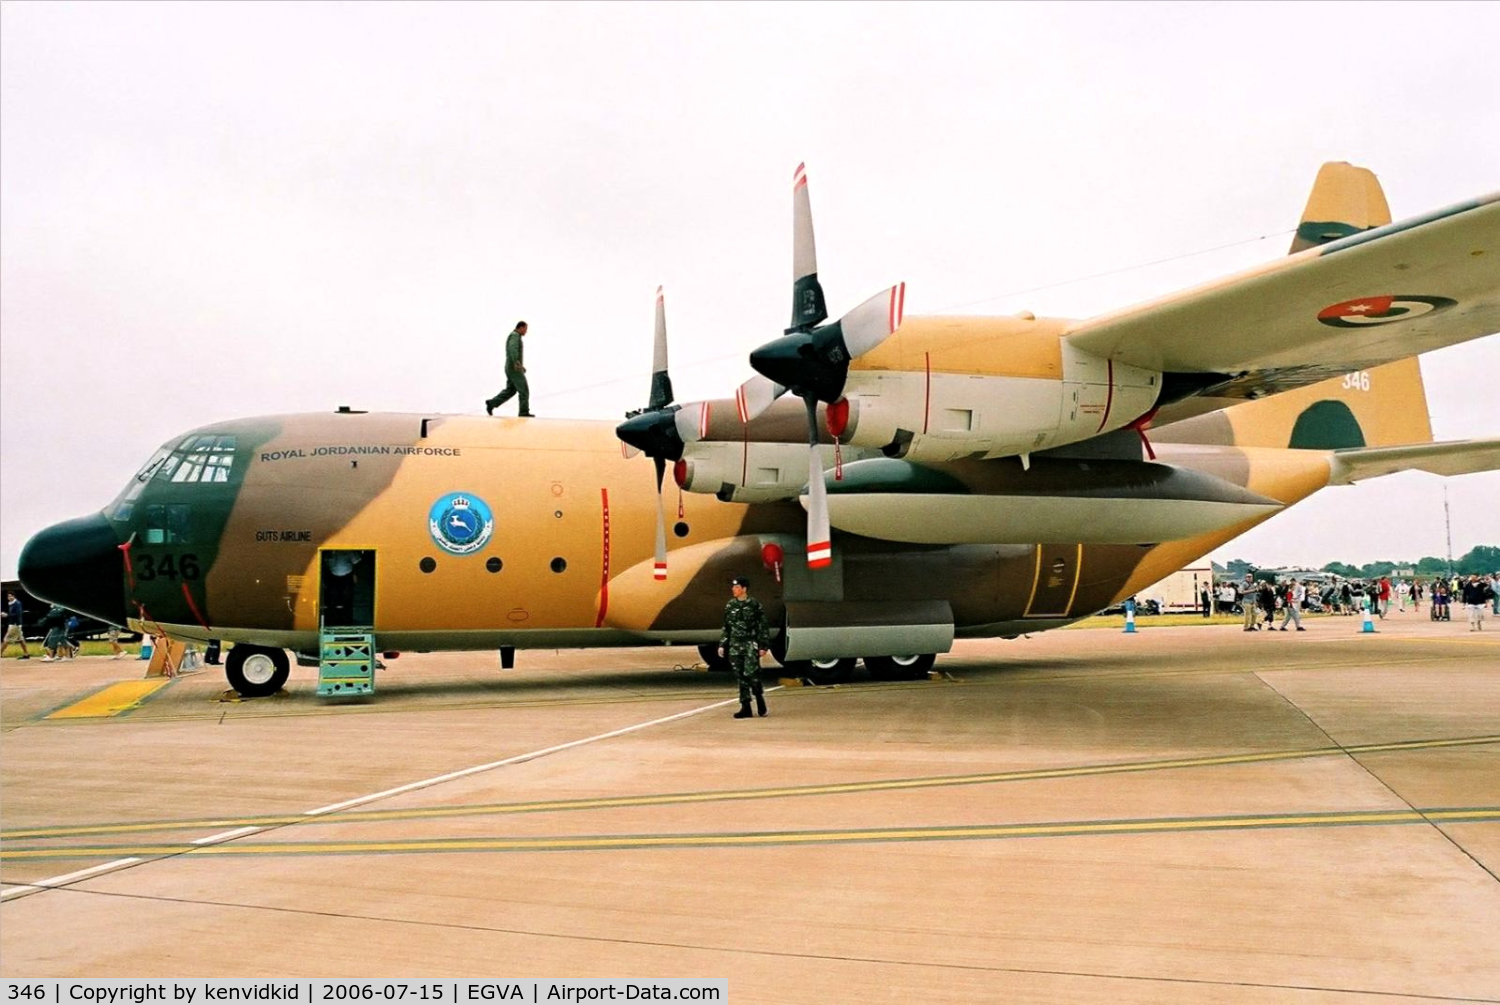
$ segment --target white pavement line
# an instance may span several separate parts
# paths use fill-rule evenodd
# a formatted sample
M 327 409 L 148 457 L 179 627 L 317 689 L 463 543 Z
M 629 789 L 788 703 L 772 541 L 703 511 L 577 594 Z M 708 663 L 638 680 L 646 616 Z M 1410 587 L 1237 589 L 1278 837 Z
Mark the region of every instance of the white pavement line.
M 23 893 L 63 886 L 74 881 L 120 868 L 140 862 L 142 859 L 133 857 L 117 860 L 71 873 L 42 880 L 27 884 L 21 884 L 0 893 L 0 900 Z
M 468 768 L 308 811 L 303 815 L 312 816 L 325 814 L 403 793 L 420 789 L 503 766 L 520 763 L 575 747 L 645 729 L 738 703 L 736 697 L 730 699 L 608 732 L 504 759 Z M 0 900 L 25 893 L 61 886 L 73 881 L 140 862 L 141 858 L 125 858 L 65 875 L 14 886 L 0 893 Z M 229 840 L 265 829 L 257 826 L 249 826 L 194 840 L 191 844 L 202 846 Z M 780 690 L 778 686 L 765 689 L 771 691 Z
M 228 831 L 195 840 L 190 843 L 196 845 L 207 845 L 221 842 L 260 831 L 263 827 L 255 826 L 248 826 Z
M 457 771 L 307 811 L 305 815 L 312 816 L 325 814 L 427 787 L 508 765 L 520 763 L 575 747 L 645 729 L 738 703 L 735 698 L 589 737 Z M 774 687 L 765 690 L 772 691 L 780 688 Z

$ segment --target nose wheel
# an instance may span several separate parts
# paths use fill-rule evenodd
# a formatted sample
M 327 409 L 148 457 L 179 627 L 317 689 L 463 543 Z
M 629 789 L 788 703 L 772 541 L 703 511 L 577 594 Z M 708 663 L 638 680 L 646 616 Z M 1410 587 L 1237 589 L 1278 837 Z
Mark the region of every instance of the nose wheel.
M 289 661 L 284 650 L 243 644 L 237 644 L 230 649 L 225 661 L 226 678 L 231 688 L 245 697 L 266 697 L 274 694 L 282 688 L 289 676 L 290 668 Z

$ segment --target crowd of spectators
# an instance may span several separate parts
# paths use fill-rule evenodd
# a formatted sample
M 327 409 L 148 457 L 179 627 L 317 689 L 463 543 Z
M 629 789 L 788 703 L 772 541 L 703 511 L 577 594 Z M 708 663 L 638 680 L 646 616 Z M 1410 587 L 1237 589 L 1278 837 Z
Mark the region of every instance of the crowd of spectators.
M 1482 575 L 1395 578 L 1384 576 L 1366 579 L 1257 577 L 1247 573 L 1241 581 L 1224 580 L 1212 589 L 1214 612 L 1243 615 L 1245 632 L 1265 629 L 1286 631 L 1291 624 L 1301 631 L 1301 613 L 1307 611 L 1352 616 L 1368 610 L 1373 618 L 1386 619 L 1394 605 L 1398 613 L 1422 611 L 1425 602 L 1431 620 L 1451 621 L 1453 605 L 1462 605 L 1472 631 L 1482 631 L 1486 610 L 1500 617 L 1500 574 Z M 1283 616 L 1279 629 L 1272 625 L 1279 612 Z

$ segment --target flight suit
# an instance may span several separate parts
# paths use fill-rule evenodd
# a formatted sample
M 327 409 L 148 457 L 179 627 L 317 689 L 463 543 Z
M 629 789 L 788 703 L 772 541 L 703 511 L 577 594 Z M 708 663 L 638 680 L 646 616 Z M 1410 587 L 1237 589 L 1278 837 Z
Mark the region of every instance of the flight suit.
M 767 714 L 759 670 L 759 650 L 769 647 L 769 628 L 763 609 L 757 600 L 748 597 L 744 599 L 730 599 L 726 604 L 721 644 L 735 674 L 743 713 L 748 716 L 752 694 L 756 700 L 758 713 L 763 716 Z
M 519 416 L 529 417 L 529 386 L 523 368 L 523 336 L 519 330 L 513 330 L 508 336 L 506 344 L 506 360 L 504 370 L 507 380 L 507 386 L 498 395 L 486 401 L 487 410 L 491 411 L 514 396 L 519 394 Z

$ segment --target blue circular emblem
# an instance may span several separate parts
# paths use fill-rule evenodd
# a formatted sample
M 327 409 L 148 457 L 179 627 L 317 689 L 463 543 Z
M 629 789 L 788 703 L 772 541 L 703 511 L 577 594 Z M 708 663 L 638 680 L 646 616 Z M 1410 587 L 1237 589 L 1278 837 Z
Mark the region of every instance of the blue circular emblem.
M 429 510 L 429 531 L 436 545 L 453 555 L 471 554 L 481 549 L 491 538 L 494 528 L 492 513 L 485 502 L 474 494 L 458 492 L 440 497 Z

